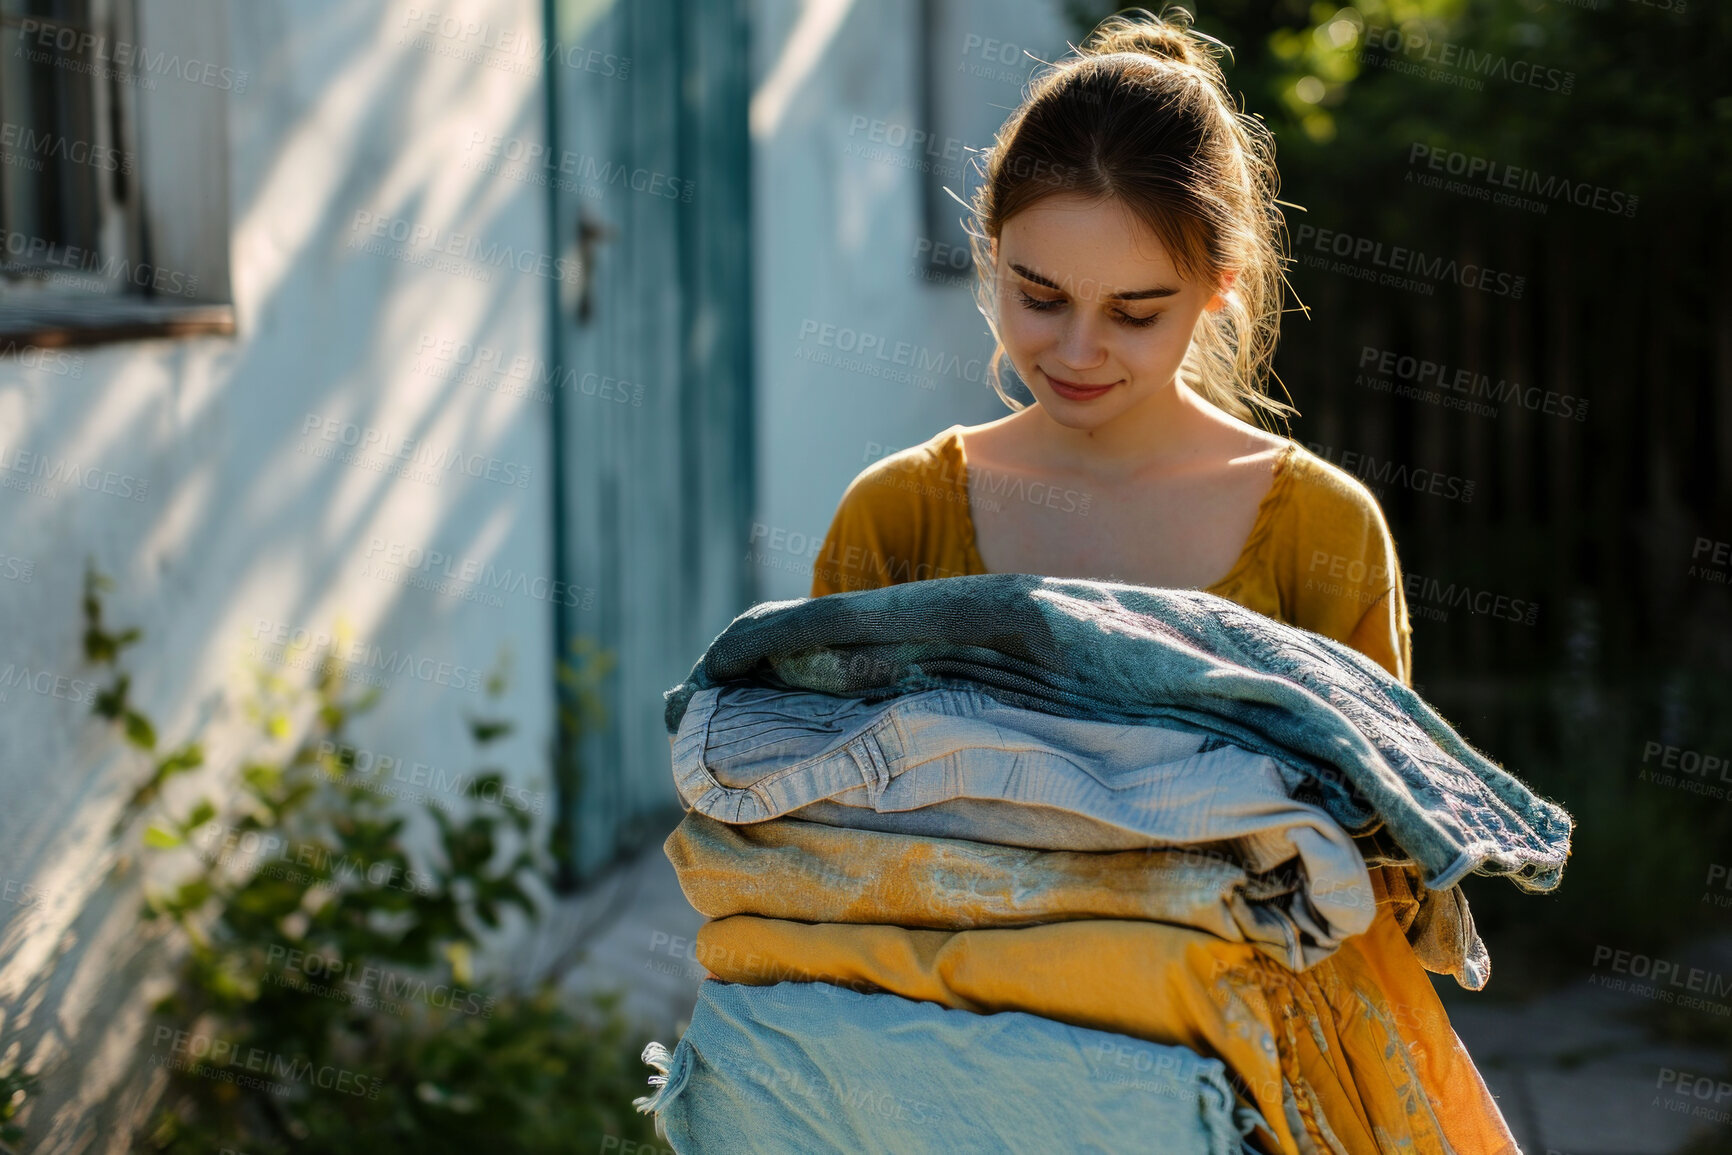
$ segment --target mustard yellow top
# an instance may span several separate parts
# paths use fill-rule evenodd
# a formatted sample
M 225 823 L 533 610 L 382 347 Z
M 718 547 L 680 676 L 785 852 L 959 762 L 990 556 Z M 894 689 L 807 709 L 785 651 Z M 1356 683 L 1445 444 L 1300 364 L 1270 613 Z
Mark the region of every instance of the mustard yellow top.
M 1403 682 L 1411 685 L 1411 628 L 1393 539 L 1374 496 L 1351 475 L 1289 439 L 1276 459 L 1273 479 L 1238 559 L 1224 577 L 1203 589 L 1269 616 L 1341 641 L 1377 661 Z M 920 444 L 890 455 L 866 468 L 846 489 L 815 563 L 811 596 L 881 587 L 901 582 L 990 572 L 980 556 L 970 510 L 967 464 L 959 424 Z

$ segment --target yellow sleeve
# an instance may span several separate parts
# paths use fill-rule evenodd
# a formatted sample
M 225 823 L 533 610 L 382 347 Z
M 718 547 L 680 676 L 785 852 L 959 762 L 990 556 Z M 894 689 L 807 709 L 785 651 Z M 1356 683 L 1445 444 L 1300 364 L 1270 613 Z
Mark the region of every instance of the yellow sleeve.
M 930 454 L 926 446 L 916 446 L 888 456 L 867 467 L 850 483 L 840 502 L 813 567 L 812 597 L 881 587 L 923 576 L 931 576 L 929 559 L 922 556 L 934 533 L 939 531 L 929 495 L 928 468 Z
M 1339 640 L 1372 658 L 1403 683 L 1412 685 L 1411 631 L 1400 564 L 1393 538 L 1377 500 L 1358 479 L 1323 460 L 1306 455 L 1304 483 L 1297 490 L 1283 583 L 1283 601 L 1292 623 Z
M 885 585 L 882 570 L 869 564 L 866 559 L 883 555 L 885 547 L 879 530 L 885 519 L 873 516 L 881 495 L 871 487 L 862 487 L 863 474 L 849 486 L 837 508 L 813 568 L 813 578 L 810 596 L 815 598 L 834 593 L 875 588 Z
M 1404 595 L 1398 583 L 1394 588 L 1377 599 L 1346 638 L 1342 639 L 1346 644 L 1374 659 L 1405 685 L 1412 685 L 1411 630 L 1408 622 Z

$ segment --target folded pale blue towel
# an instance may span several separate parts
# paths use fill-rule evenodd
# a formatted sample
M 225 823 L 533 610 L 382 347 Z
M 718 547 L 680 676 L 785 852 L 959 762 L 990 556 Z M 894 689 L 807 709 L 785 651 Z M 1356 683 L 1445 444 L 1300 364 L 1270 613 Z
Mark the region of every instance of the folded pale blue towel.
M 810 1155 L 823 1152 L 955 1155 L 960 1152 L 1240 1155 L 1254 1151 L 1244 1140 L 1262 1120 L 1254 1109 L 1236 1104 L 1222 1063 L 1188 1050 L 1066 1024 L 1021 1012 L 979 1014 L 883 993 L 865 994 L 821 982 L 751 986 L 704 980 L 689 1027 L 673 1051 L 651 1042 L 643 1058 L 662 1073 L 650 1079 L 660 1090 L 634 1102 L 640 1111 L 656 1113 L 658 1130 L 675 1152 Z

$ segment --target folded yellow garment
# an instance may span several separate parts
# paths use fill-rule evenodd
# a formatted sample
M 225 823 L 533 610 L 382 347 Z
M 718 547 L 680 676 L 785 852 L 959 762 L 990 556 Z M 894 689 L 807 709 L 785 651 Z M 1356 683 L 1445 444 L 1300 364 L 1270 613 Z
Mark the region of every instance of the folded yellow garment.
M 697 960 L 721 980 L 761 985 L 784 981 L 826 981 L 987 1013 L 1015 1010 L 1191 1049 L 1221 1059 L 1269 1126 L 1255 1138 L 1263 1149 L 1289 1155 L 1377 1155 L 1394 1148 L 1420 1155 L 1500 1155 L 1518 1148 L 1405 939 L 1391 904 L 1380 907 L 1370 929 L 1309 970 L 1295 973 L 1269 960 L 1248 943 L 1228 942 L 1203 931 L 1150 921 L 1094 919 L 1021 927 L 949 931 L 866 924 L 806 923 L 741 914 L 711 921 L 702 928 L 695 943 Z
M 1295 880 L 1248 875 L 1225 846 L 1097 852 L 1046 851 L 958 839 L 917 836 L 832 826 L 785 817 L 737 827 L 690 810 L 663 844 L 687 900 L 709 918 L 748 914 L 813 922 L 868 923 L 947 929 L 1016 926 L 1077 919 L 1134 919 L 1188 926 L 1232 942 L 1251 941 L 1277 961 L 1298 966 L 1298 928 L 1277 900 L 1290 900 L 1300 886 Z

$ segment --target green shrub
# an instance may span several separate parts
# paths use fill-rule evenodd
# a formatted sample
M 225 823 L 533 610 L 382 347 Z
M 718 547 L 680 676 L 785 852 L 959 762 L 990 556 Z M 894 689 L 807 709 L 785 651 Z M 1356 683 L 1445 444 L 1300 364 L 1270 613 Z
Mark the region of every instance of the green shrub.
M 377 702 L 377 690 L 351 695 L 339 661 L 323 654 L 309 688 L 260 665 L 242 707 L 260 739 L 223 796 L 204 795 L 176 813 L 162 798 L 166 782 L 205 763 L 197 743 L 161 750 L 155 728 L 129 701 L 130 679 L 118 662 L 139 631 L 110 632 L 102 625 L 101 576 L 89 575 L 85 602 L 87 658 L 112 670 L 112 682 L 94 705 L 152 765 L 120 823 L 143 826 L 146 847 L 190 861 L 187 873 L 165 891 L 147 890 L 145 918 L 172 923 L 185 954 L 145 1036 L 148 1062 L 170 1069 L 167 1088 L 139 1144 L 147 1149 L 205 1154 L 223 1147 L 258 1155 L 295 1150 L 383 1155 L 394 1152 L 559 1151 L 595 1148 L 605 1136 L 653 1143 L 653 1121 L 630 1106 L 647 1088 L 636 1035 L 608 996 L 577 1000 L 558 994 L 556 973 L 514 983 L 473 973 L 482 938 L 515 911 L 532 924 L 542 915 L 527 884 L 550 873 L 545 850 L 535 845 L 527 801 L 504 794 L 498 769 L 482 769 L 444 806 L 425 799 L 408 808 L 390 798 L 377 765 L 363 770 L 346 728 Z M 423 861 L 405 846 L 406 808 L 431 821 L 436 850 Z M 468 717 L 470 736 L 481 751 L 511 731 L 501 719 Z M 505 689 L 503 671 L 486 685 L 490 701 Z

